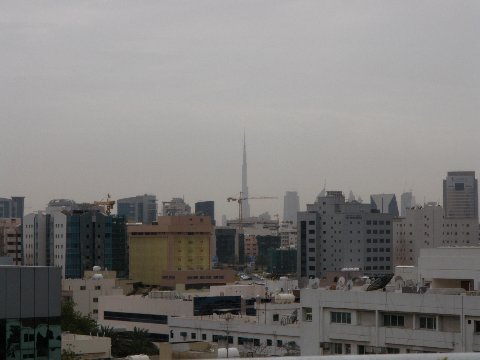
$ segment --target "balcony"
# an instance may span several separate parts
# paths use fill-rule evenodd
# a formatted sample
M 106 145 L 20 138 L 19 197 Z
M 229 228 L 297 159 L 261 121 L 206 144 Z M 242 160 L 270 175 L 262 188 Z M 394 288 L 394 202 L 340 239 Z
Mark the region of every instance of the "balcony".
M 379 327 L 379 339 L 381 343 L 396 345 L 417 346 L 453 350 L 461 344 L 461 333 L 445 332 L 432 330 L 428 330 L 397 328 Z
M 371 342 L 374 338 L 375 331 L 375 327 L 355 325 L 345 324 L 338 324 L 330 323 L 328 328 L 325 331 L 325 336 L 333 340 L 345 340 L 363 342 Z

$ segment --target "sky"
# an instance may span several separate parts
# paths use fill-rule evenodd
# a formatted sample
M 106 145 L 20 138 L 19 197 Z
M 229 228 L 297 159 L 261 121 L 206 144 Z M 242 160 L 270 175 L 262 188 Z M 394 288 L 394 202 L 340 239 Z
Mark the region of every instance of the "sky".
M 352 191 L 367 201 L 371 193 L 397 193 L 412 189 L 418 202 L 442 200 L 442 180 L 450 170 L 478 170 L 478 140 L 480 132 L 480 1 L 451 1 L 285 0 L 60 1 L 6 1 L 0 1 L 0 170 L 0 196 L 25 195 L 27 212 L 43 209 L 51 198 L 69 198 L 80 202 L 100 200 L 110 193 L 114 199 L 146 193 L 156 194 L 159 202 L 180 196 L 192 205 L 199 200 L 215 200 L 217 220 L 224 214 L 234 218 L 239 208 L 225 199 L 240 192 L 243 131 L 246 135 L 250 196 L 274 196 L 273 200 L 251 200 L 250 205 L 254 215 L 265 211 L 282 216 L 283 196 L 286 190 L 299 191 L 302 209 L 316 197 L 326 182 L 328 190 Z

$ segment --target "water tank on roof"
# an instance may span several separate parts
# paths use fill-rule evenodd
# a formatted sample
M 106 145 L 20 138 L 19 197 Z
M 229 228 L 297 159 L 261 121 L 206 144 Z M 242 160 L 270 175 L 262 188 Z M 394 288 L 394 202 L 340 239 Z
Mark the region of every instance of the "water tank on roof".
M 103 275 L 101 274 L 97 274 L 99 273 L 95 274 L 92 276 L 93 281 L 94 280 L 99 280 L 103 279 Z
M 93 269 L 94 272 L 98 272 L 101 271 L 101 267 L 99 266 L 94 266 Z
M 295 297 L 293 294 L 285 293 L 280 293 L 275 295 L 275 303 L 280 303 L 278 304 L 284 303 L 282 304 L 288 303 L 292 303 L 295 301 Z

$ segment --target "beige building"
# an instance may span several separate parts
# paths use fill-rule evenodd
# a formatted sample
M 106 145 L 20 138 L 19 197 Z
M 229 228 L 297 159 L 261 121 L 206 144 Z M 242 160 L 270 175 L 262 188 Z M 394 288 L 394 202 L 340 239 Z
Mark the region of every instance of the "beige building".
M 124 295 L 124 289 L 118 286 L 115 278 L 103 278 L 102 273 L 96 273 L 94 275 L 80 279 L 62 279 L 62 298 L 74 301 L 76 309 L 86 316 L 90 316 L 94 319 L 98 319 L 98 304 L 100 296 L 120 295 Z
M 420 249 L 427 248 L 434 248 L 444 246 L 473 246 L 478 244 L 478 221 L 474 219 L 444 219 L 444 209 L 439 205 L 435 203 L 428 203 L 423 206 L 417 206 L 410 209 L 406 209 L 406 216 L 402 218 L 394 218 L 393 223 L 394 265 L 417 265 L 418 258 L 420 254 Z
M 107 359 L 111 358 L 111 339 L 108 337 L 102 337 L 64 333 L 62 335 L 62 351 L 73 351 L 77 356 L 78 360 L 86 360 Z
M 205 274 L 201 272 L 210 270 L 211 262 L 210 244 L 213 232 L 213 228 L 210 218 L 205 216 L 159 216 L 157 224 L 150 225 L 132 225 L 128 226 L 130 269 L 130 276 L 133 280 L 142 282 L 149 285 L 168 286 L 175 284 L 180 277 L 197 276 L 199 278 L 189 280 L 205 280 L 206 285 L 211 280 L 220 280 L 207 276 L 218 276 L 213 274 Z M 187 273 L 183 275 L 179 272 L 190 272 L 197 274 L 191 275 Z M 165 285 L 166 281 L 170 285 Z
M 0 219 L 0 257 L 1 255 L 12 257 L 14 265 L 22 265 L 22 219 L 18 218 L 7 218 L 5 219 Z

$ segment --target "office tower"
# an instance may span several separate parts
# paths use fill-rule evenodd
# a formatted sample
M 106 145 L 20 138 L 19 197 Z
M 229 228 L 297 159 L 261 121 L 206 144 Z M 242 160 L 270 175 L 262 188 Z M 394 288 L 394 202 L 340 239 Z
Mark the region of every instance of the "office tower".
M 250 208 L 248 200 L 249 195 L 247 181 L 247 161 L 246 146 L 245 133 L 244 135 L 243 154 L 242 175 L 242 193 L 241 197 L 245 199 L 247 199 L 242 201 L 242 217 L 245 218 L 249 218 L 250 216 Z
M 74 210 L 73 212 L 56 213 L 52 218 L 52 228 L 51 237 L 53 241 L 53 265 L 61 267 L 65 278 L 82 278 L 85 270 L 98 266 L 124 274 L 128 273 L 126 249 L 126 223 L 123 217 L 108 215 L 95 211 Z
M 120 199 L 117 200 L 117 214 L 121 216 L 125 216 L 128 222 L 135 222 L 139 223 L 150 224 L 157 220 L 158 215 L 157 204 L 157 200 L 155 195 L 144 194 L 133 197 Z
M 186 203 L 185 202 L 183 198 L 172 198 L 172 201 L 162 202 L 162 215 L 165 216 L 181 216 L 190 215 L 191 213 L 191 206 Z
M 384 214 L 390 214 L 395 217 L 399 217 L 398 207 L 395 194 L 375 194 L 371 196 L 371 206 L 375 209 Z
M 161 285 L 164 271 L 184 271 L 189 270 L 194 271 L 209 270 L 211 258 L 210 253 L 210 244 L 213 228 L 209 218 L 198 216 L 160 216 L 156 225 L 132 225 L 128 227 L 128 232 L 130 267 L 130 278 L 151 285 Z
M 195 203 L 195 215 L 200 216 L 209 216 L 211 219 L 213 225 L 215 225 L 215 216 L 214 205 L 214 201 L 201 201 Z
M 235 264 L 236 257 L 235 256 L 235 242 L 237 231 L 237 229 L 229 227 L 215 227 L 216 249 L 216 254 L 219 263 L 232 265 Z
M 294 191 L 287 191 L 284 197 L 284 209 L 283 220 L 286 221 L 291 221 L 295 223 L 296 223 L 297 219 L 297 212 L 300 210 L 299 199 L 298 193 Z
M 269 250 L 274 250 L 280 248 L 281 244 L 281 240 L 280 236 L 276 235 L 257 235 L 256 238 L 257 251 L 256 264 L 260 266 L 266 266 L 268 263 Z
M 409 209 L 415 206 L 415 200 L 413 196 L 412 192 L 403 192 L 401 196 L 401 205 L 400 216 L 404 217 L 405 215 L 406 217 L 406 209 Z
M 24 197 L 12 197 L 11 199 L 7 198 L 0 198 L 0 218 L 23 218 L 24 208 Z
M 443 197 L 444 215 L 446 219 L 474 219 L 478 220 L 478 183 L 474 171 L 456 171 L 454 172 L 448 172 L 446 179 L 443 182 Z
M 297 267 L 298 277 L 305 279 L 324 276 L 327 271 L 339 271 L 343 268 L 357 268 L 369 275 L 393 272 L 392 261 L 392 215 L 387 213 L 380 213 L 369 204 L 362 204 L 356 201 L 347 203 L 341 191 L 327 191 L 326 195 L 317 197 L 316 203 L 307 205 L 307 211 L 298 212 L 297 231 L 298 235 L 297 244 Z
M 19 359 L 38 359 L 61 360 L 61 326 L 60 322 L 61 310 L 61 288 L 60 269 L 51 267 L 0 266 L 0 302 L 1 306 L 0 317 L 0 353 L 0 359 L 10 360 Z

